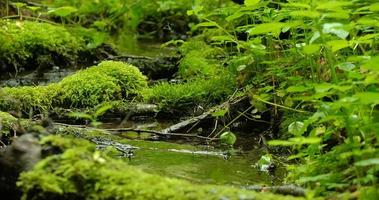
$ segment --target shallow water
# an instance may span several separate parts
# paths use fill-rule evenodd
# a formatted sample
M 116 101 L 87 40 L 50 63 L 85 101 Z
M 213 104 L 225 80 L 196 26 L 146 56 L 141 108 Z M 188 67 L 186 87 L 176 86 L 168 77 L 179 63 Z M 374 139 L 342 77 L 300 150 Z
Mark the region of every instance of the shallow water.
M 286 172 L 285 167 L 278 163 L 274 174 L 270 174 L 266 172 L 260 172 L 256 165 L 261 156 L 266 153 L 264 148 L 260 148 L 251 143 L 249 148 L 246 147 L 246 143 L 240 143 L 247 138 L 239 137 L 234 149 L 227 149 L 223 148 L 217 143 L 208 144 L 204 141 L 198 139 L 188 138 L 174 138 L 152 141 L 151 134 L 145 133 L 138 134 L 134 132 L 126 132 L 119 135 L 130 140 L 126 143 L 140 148 L 135 150 L 133 158 L 125 161 L 130 164 L 138 167 L 147 172 L 170 177 L 174 177 L 191 181 L 197 183 L 224 184 L 241 186 L 262 184 L 269 185 L 280 185 Z M 115 127 L 120 128 L 143 126 L 143 122 L 134 123 L 129 121 L 122 126 L 110 123 L 103 125 L 107 128 Z M 148 122 L 144 125 L 148 127 L 155 123 L 156 127 L 161 127 L 158 122 Z M 242 133 L 236 135 L 247 135 Z M 166 123 L 161 126 L 167 126 Z

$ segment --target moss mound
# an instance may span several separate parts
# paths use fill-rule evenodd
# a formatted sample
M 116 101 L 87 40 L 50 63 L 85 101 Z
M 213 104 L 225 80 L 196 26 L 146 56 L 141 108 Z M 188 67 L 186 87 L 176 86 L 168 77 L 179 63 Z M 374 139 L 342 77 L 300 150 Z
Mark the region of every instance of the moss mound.
M 97 66 L 82 70 L 71 76 L 64 78 L 59 84 L 59 92 L 55 99 L 58 100 L 58 106 L 81 108 L 82 107 L 92 107 L 104 102 L 123 99 L 131 99 L 139 94 L 141 90 L 147 86 L 147 78 L 134 66 L 120 62 L 112 61 L 104 61 Z
M 91 67 L 87 69 L 79 71 L 75 74 L 64 78 L 61 82 L 52 84 L 45 86 L 30 86 L 11 88 L 7 87 L 0 90 L 0 109 L 5 110 L 19 110 L 25 112 L 29 112 L 31 108 L 40 112 L 51 110 L 53 107 L 74 108 L 82 108 L 93 107 L 101 103 L 109 101 L 131 99 L 139 95 L 140 91 L 147 86 L 147 78 L 141 74 L 137 68 L 131 65 L 125 63 L 112 61 L 104 61 L 97 66 Z
M 177 84 L 163 83 L 156 85 L 149 89 L 143 90 L 143 95 L 146 101 L 153 103 L 158 104 L 161 110 L 166 111 L 174 111 L 176 110 L 181 111 L 184 109 L 192 107 L 196 105 L 202 104 L 204 105 L 217 103 L 223 100 L 229 95 L 233 93 L 235 86 L 235 81 L 232 75 L 225 73 L 224 76 L 218 76 L 207 79 L 200 79 L 200 78 Z
M 25 21 L 8 21 L 0 20 L 0 27 L 0 65 L 3 69 L 1 71 L 10 67 L 11 66 L 15 67 L 16 71 L 20 71 L 21 67 L 27 69 L 32 69 L 40 64 L 39 62 L 58 62 L 62 63 L 72 61 L 76 59 L 79 51 L 83 50 L 85 44 L 83 40 L 74 36 L 65 27 L 44 23 Z
M 157 199 L 218 199 L 273 199 L 277 198 L 284 199 L 295 199 L 297 198 L 270 194 L 266 193 L 262 194 L 230 187 L 226 187 L 209 185 L 195 185 L 185 181 L 148 174 L 134 167 L 128 165 L 121 160 L 117 160 L 95 150 L 95 146 L 84 140 L 74 139 L 76 141 L 71 143 L 69 138 L 61 138 L 57 136 L 50 136 L 44 141 L 56 146 L 63 147 L 71 146 L 75 143 L 76 147 L 66 150 L 61 154 L 48 157 L 35 166 L 33 170 L 22 174 L 19 179 L 18 186 L 22 189 L 25 199 Z
M 17 118 L 14 117 L 8 113 L 0 111 L 0 139 L 3 136 L 7 136 L 8 133 L 9 135 L 10 130 L 13 129 L 13 128 L 17 122 Z

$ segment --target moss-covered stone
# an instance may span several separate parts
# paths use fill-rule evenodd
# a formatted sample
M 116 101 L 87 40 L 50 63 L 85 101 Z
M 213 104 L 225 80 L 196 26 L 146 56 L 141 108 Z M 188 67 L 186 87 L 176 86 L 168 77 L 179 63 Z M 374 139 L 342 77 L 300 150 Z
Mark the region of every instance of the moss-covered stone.
M 91 67 L 87 69 L 79 71 L 75 74 L 64 78 L 61 82 L 52 84 L 45 86 L 30 86 L 10 88 L 8 87 L 0 89 L 0 109 L 5 110 L 19 110 L 28 113 L 30 109 L 38 110 L 39 112 L 48 111 L 54 107 L 73 108 L 82 108 L 93 107 L 104 102 L 118 100 L 129 100 L 139 95 L 140 91 L 147 86 L 146 77 L 142 75 L 136 67 L 125 63 L 112 61 L 104 61 L 97 66 Z
M 10 131 L 15 126 L 17 122 L 17 118 L 14 117 L 8 113 L 0 111 L 0 139 L 2 136 L 6 136 Z
M 231 187 L 208 185 L 195 185 L 186 181 L 148 174 L 134 167 L 130 166 L 121 160 L 111 158 L 103 153 L 96 151 L 94 145 L 80 139 L 80 144 L 75 147 L 65 150 L 63 154 L 48 157 L 35 166 L 32 171 L 26 172 L 21 175 L 18 184 L 24 194 L 24 199 L 157 199 L 181 199 L 273 199 L 297 199 L 290 196 L 275 195 L 268 193 L 258 193 Z M 51 136 L 44 141 L 53 145 L 70 146 L 73 144 L 66 138 L 60 138 L 56 136 Z
M 38 67 L 39 61 L 48 62 L 59 62 L 63 63 L 68 61 L 72 61 L 76 59 L 79 51 L 83 50 L 85 44 L 83 40 L 72 35 L 67 29 L 62 26 L 54 25 L 46 23 L 33 22 L 29 21 L 9 21 L 1 20 L 0 23 L 0 71 L 9 70 L 13 66 L 18 72 L 22 69 L 20 68 L 31 69 Z

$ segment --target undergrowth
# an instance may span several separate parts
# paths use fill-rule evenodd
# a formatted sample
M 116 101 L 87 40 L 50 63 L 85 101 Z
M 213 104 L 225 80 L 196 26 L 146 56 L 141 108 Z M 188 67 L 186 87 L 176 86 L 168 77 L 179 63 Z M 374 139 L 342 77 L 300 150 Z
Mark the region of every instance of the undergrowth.
M 42 143 L 63 150 L 61 154 L 49 156 L 37 164 L 32 171 L 22 173 L 19 180 L 18 185 L 23 192 L 23 199 L 50 199 L 54 198 L 65 199 L 159 199 L 239 199 L 295 199 L 297 198 L 270 194 L 263 194 L 225 186 L 203 185 L 195 185 L 185 181 L 148 174 L 135 167 L 130 166 L 120 159 L 115 159 L 106 155 L 106 152 L 100 152 L 95 150 L 95 145 L 78 138 L 62 138 L 58 136 L 50 136 L 43 139 Z

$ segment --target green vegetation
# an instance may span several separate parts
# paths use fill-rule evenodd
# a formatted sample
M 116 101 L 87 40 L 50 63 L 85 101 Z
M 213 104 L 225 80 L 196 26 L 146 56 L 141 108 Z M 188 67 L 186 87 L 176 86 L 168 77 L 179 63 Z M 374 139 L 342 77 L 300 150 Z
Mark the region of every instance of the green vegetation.
M 289 180 L 314 190 L 314 195 L 327 196 L 334 195 L 338 198 L 350 198 L 375 199 L 378 178 L 378 106 L 379 93 L 378 86 L 378 30 L 377 19 L 379 15 L 375 1 L 323 1 L 303 0 L 285 3 L 262 1 L 247 1 L 245 6 L 226 7 L 213 12 L 197 8 L 188 13 L 194 14 L 203 21 L 195 27 L 203 31 L 203 36 L 215 46 L 224 46 L 230 55 L 226 63 L 236 70 L 238 83 L 244 84 L 254 106 L 263 111 L 268 108 L 279 109 L 289 126 L 281 130 L 283 140 L 273 140 L 268 143 L 273 146 L 288 146 L 293 148 L 294 155 L 288 158 L 297 160 L 301 163 L 291 166 Z
M 53 107 L 70 108 L 79 108 L 94 107 L 102 103 L 118 100 L 130 100 L 138 96 L 141 90 L 147 86 L 146 77 L 142 75 L 136 67 L 121 62 L 109 61 L 104 61 L 98 65 L 79 71 L 75 74 L 64 78 L 61 82 L 52 84 L 45 86 L 29 86 L 10 88 L 9 87 L 3 88 L 0 97 L 0 108 L 3 110 L 12 110 L 21 111 L 27 113 L 32 109 L 41 112 L 52 110 Z
M 94 111 L 89 114 L 75 113 L 71 116 L 88 119 L 97 124 L 100 116 L 113 105 L 125 108 L 129 101 L 157 104 L 162 112 L 196 115 L 197 107 L 209 108 L 225 101 L 230 97 L 246 97 L 242 105 L 228 106 L 212 116 L 215 122 L 200 131 L 203 137 L 228 130 L 221 135 L 221 142 L 235 146 L 240 144 L 240 134 L 231 129 L 240 124 L 267 124 L 248 131 L 248 138 L 259 136 L 259 141 L 267 144 L 267 154 L 256 164 L 260 168 L 274 167 L 272 150 L 290 153 L 286 182 L 296 184 L 307 189 L 306 198 L 347 199 L 379 199 L 379 81 L 379 3 L 375 0 L 356 0 L 352 1 L 336 0 L 246 0 L 240 5 L 220 0 L 201 1 L 117 0 L 47 0 L 33 7 L 28 3 L 0 2 L 0 15 L 18 20 L 0 19 L 0 75 L 15 71 L 42 68 L 46 65 L 69 65 L 80 58 L 80 52 L 97 47 L 104 43 L 111 44 L 120 51 L 135 44 L 136 39 L 158 42 L 171 40 L 162 46 L 168 47 L 175 46 L 182 59 L 178 63 L 178 70 L 172 82 L 164 81 L 148 86 L 146 77 L 135 67 L 121 62 L 105 61 L 96 66 L 81 70 L 57 83 L 41 86 L 8 87 L 0 88 L 0 111 L 20 111 L 25 114 L 52 112 L 56 109 Z M 257 194 L 222 186 L 196 186 L 184 181 L 148 174 L 107 155 L 106 149 L 103 153 L 95 151 L 95 147 L 81 140 L 52 137 L 45 140 L 61 146 L 64 153 L 50 156 L 38 164 L 34 170 L 23 174 L 19 183 L 25 198 L 36 199 L 62 198 L 115 199 L 210 199 L 279 198 L 268 194 Z M 7 133 L 16 119 L 6 113 L 0 113 L 0 133 Z M 190 130 L 197 130 L 200 122 L 193 125 Z M 137 57 L 142 60 L 151 58 Z
M 75 36 L 68 30 L 62 26 L 36 22 L 26 21 L 16 21 L 0 20 L 0 43 L 2 44 L 0 47 L 0 65 L 3 69 L 6 66 L 13 66 L 16 72 L 17 71 L 36 69 L 41 64 L 48 64 L 52 65 L 60 63 L 69 63 L 76 60 L 80 51 L 84 50 L 85 46 L 84 40 Z M 1 73 L 5 73 L 5 71 L 1 71 Z
M 197 105 L 206 105 L 206 106 L 214 104 L 223 100 L 229 95 L 233 93 L 234 86 L 235 86 L 233 77 L 229 74 L 225 74 L 223 77 L 217 76 L 207 79 L 198 79 L 190 80 L 186 82 L 182 83 L 161 83 L 154 86 L 143 91 L 143 96 L 146 101 L 151 103 L 155 103 L 159 105 L 160 109 L 164 111 L 183 111 L 183 109 L 187 109 L 193 107 Z
M 95 146 L 81 139 L 75 139 L 61 138 L 57 136 L 51 136 L 44 139 L 43 143 L 52 145 L 64 150 L 62 154 L 51 156 L 38 163 L 32 171 L 26 172 L 21 175 L 18 184 L 24 193 L 24 198 L 31 199 L 49 199 L 53 198 L 70 199 L 74 198 L 87 199 L 220 199 L 224 198 L 233 199 L 295 199 L 297 198 L 268 194 L 260 194 L 231 187 L 208 185 L 198 185 L 196 186 L 185 181 L 148 174 L 119 160 L 111 158 L 105 154 L 95 150 Z

